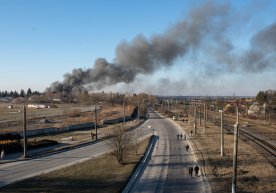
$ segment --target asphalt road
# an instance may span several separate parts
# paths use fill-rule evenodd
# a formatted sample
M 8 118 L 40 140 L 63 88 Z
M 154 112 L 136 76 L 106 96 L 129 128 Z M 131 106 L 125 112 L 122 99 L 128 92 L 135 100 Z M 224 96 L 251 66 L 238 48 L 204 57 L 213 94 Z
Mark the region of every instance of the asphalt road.
M 64 167 L 71 165 L 75 163 L 87 160 L 93 157 L 98 156 L 107 152 L 110 151 L 110 146 L 107 141 L 103 141 L 98 143 L 72 150 L 60 153 L 47 156 L 41 158 L 28 160 L 9 163 L 4 164 L 0 164 L 0 187 L 18 181 L 31 177 L 44 173 L 48 172 Z M 152 133 L 144 124 L 138 128 L 139 137 L 142 138 Z
M 196 164 L 194 157 L 191 151 L 187 152 L 185 146 L 188 142 L 188 140 L 180 139 L 178 140 L 176 135 L 180 134 L 175 124 L 171 121 L 165 118 L 160 118 L 155 112 L 151 112 L 150 115 L 151 119 L 146 123 L 154 129 L 154 134 L 158 136 L 159 138 L 153 152 L 150 161 L 146 165 L 143 172 L 137 180 L 132 189 L 132 192 L 136 192 L 151 193 L 155 192 L 174 193 L 180 192 L 199 193 L 204 192 L 204 188 L 202 182 L 202 178 L 193 175 L 193 177 L 189 176 L 188 171 L 188 167 L 197 165 Z

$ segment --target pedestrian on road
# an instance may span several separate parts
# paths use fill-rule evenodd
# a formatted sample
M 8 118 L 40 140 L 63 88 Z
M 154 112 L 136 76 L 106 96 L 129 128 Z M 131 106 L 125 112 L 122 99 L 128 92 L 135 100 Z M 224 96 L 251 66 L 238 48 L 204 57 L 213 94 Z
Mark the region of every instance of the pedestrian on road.
M 189 167 L 189 174 L 192 178 L 193 168 L 193 167 Z
M 196 177 L 197 175 L 198 177 L 199 167 L 197 164 L 194 169 Z
M 180 138 L 182 139 L 182 134 L 180 134 Z
M 177 134 L 177 139 L 179 139 L 179 134 Z
M 186 150 L 189 154 L 189 146 L 188 143 L 185 147 Z
M 1 160 L 3 160 L 5 156 L 5 151 L 3 149 L 1 152 L 0 158 L 1 156 Z
M 186 141 L 186 135 L 185 133 L 184 138 Z

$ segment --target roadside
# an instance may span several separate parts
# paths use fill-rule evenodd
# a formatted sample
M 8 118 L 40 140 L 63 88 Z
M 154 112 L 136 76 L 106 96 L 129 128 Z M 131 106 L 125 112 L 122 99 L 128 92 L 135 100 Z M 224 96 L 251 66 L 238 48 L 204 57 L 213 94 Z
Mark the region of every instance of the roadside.
M 149 142 L 150 138 L 146 138 L 146 139 L 139 143 L 137 155 L 135 148 L 131 150 L 127 153 L 126 160 L 127 160 L 126 164 L 121 165 L 117 163 L 117 160 L 109 153 L 105 154 L 102 156 L 77 164 L 58 170 L 45 174 L 31 178 L 18 182 L 0 188 L 0 192 L 7 192 L 11 193 L 16 192 L 61 192 L 59 193 L 68 192 L 93 192 L 97 193 L 110 192 L 119 192 L 122 190 L 135 167 L 143 156 L 145 152 Z
M 78 130 L 76 131 L 66 132 L 54 135 L 48 135 L 37 137 L 30 138 L 27 140 L 31 141 L 48 139 L 49 140 L 53 140 L 59 142 L 59 144 L 42 148 L 35 149 L 27 151 L 28 155 L 28 159 L 44 156 L 48 154 L 56 153 L 62 151 L 63 151 L 85 145 L 88 145 L 97 141 L 91 137 L 91 130 Z M 101 141 L 110 137 L 112 133 L 112 129 L 114 126 L 122 124 L 123 123 L 119 123 L 115 124 L 98 127 L 98 141 Z M 25 160 L 25 158 L 23 158 L 23 154 L 24 153 L 20 152 L 19 153 L 7 154 L 4 159 L 5 160 L 0 160 L 0 164 L 2 164 L 17 161 Z M 125 123 L 125 129 L 128 130 L 138 126 L 142 124 L 144 122 L 139 122 L 136 120 L 132 120 L 134 121 L 129 121 Z
M 233 135 L 230 133 L 225 133 L 224 138 L 224 144 L 225 156 L 220 156 L 220 128 L 209 123 L 207 124 L 206 134 L 203 134 L 203 125 L 198 127 L 198 133 L 194 136 L 191 139 L 195 155 L 200 163 L 204 167 L 203 169 L 210 184 L 213 192 L 231 192 L 232 167 L 233 139 Z M 275 193 L 276 181 L 275 168 L 267 162 L 265 158 L 250 145 L 244 141 L 239 140 L 238 153 L 238 166 L 237 187 L 237 191 L 241 193 L 255 192 L 256 193 Z M 193 127 L 193 121 L 191 116 L 187 122 L 179 121 L 175 121 L 185 132 L 190 133 Z

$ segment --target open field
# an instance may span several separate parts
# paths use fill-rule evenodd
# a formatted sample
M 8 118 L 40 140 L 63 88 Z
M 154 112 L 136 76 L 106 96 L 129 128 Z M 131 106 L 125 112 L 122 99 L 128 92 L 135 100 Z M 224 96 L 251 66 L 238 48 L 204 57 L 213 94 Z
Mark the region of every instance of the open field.
M 105 193 L 113 193 L 120 192 L 124 186 L 135 167 L 144 154 L 144 153 L 149 142 L 149 137 L 147 139 L 139 143 L 138 153 L 137 156 L 134 149 L 128 152 L 126 159 L 126 164 L 122 165 L 118 164 L 116 158 L 109 154 L 106 154 L 100 157 L 96 158 L 62 169 L 52 172 L 28 179 L 6 186 L 0 189 L 0 192 L 6 192 L 10 193 L 25 192 L 31 193 L 32 192 L 60 192 L 58 193 L 76 192 L 80 193 L 82 192 Z
M 95 117 L 94 106 L 79 106 L 67 104 L 63 104 L 65 105 L 60 105 L 55 108 L 36 109 L 32 108 L 27 108 L 27 130 L 33 130 L 43 128 L 56 128 L 67 127 L 68 125 L 72 125 L 91 122 L 95 122 Z M 3 105 L 4 104 L 0 105 L 0 133 L 7 132 L 17 132 L 22 130 L 22 122 L 23 118 L 22 111 L 22 105 L 17 105 L 10 109 L 9 109 L 7 104 Z M 112 105 L 102 104 L 97 111 L 97 121 L 100 126 L 103 122 L 103 121 L 107 119 L 111 119 L 123 117 L 123 105 Z M 125 109 L 125 115 L 130 116 L 135 106 L 129 105 Z

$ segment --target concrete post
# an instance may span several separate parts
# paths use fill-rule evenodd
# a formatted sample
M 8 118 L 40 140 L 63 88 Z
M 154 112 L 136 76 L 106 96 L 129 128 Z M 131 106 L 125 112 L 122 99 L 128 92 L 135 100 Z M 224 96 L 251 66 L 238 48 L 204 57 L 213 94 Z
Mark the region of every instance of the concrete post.
M 201 122 L 201 111 L 202 105 L 200 103 L 199 108 L 199 125 L 201 126 L 202 125 Z
M 95 126 L 96 136 L 96 140 L 98 140 L 97 129 L 97 107 L 96 105 L 94 111 L 95 109 Z
M 194 111 L 194 134 L 196 134 L 197 128 L 197 108 L 195 104 Z
M 206 121 L 207 117 L 207 112 L 206 103 L 204 103 L 204 128 L 203 132 L 205 135 L 206 131 L 206 123 L 207 119 Z
M 224 137 L 223 122 L 223 111 L 221 110 L 219 111 L 221 115 L 221 156 L 224 156 Z
M 27 124 L 26 115 L 26 107 L 24 104 L 23 111 L 23 157 L 26 158 L 27 158 L 27 141 L 26 128 Z
M 238 140 L 239 126 L 240 125 L 236 124 L 234 126 L 234 141 L 233 158 L 233 168 L 232 185 L 232 193 L 236 193 L 237 179 L 237 162 L 238 146 Z

